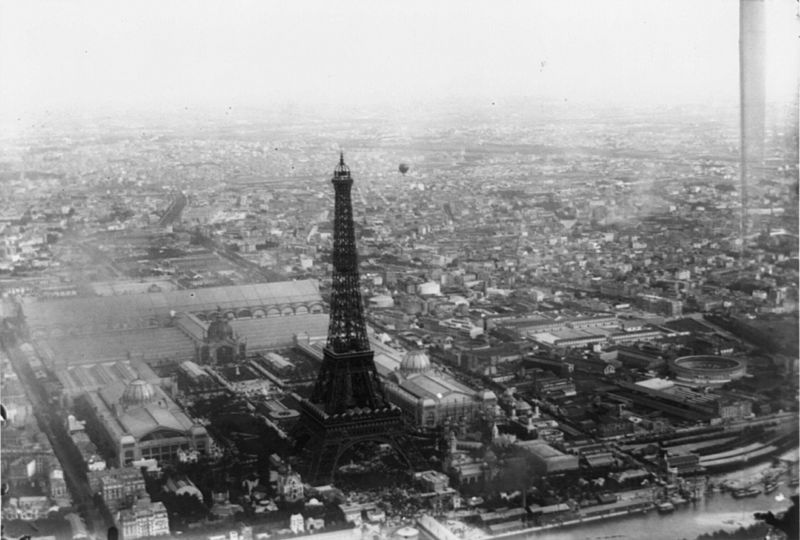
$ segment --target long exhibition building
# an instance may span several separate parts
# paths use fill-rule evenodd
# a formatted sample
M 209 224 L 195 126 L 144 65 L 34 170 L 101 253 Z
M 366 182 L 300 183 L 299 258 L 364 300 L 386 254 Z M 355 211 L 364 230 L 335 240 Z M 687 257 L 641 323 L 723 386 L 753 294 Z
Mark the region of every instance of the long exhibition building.
M 106 447 L 106 453 L 112 454 L 119 466 L 129 466 L 133 461 L 152 458 L 160 461 L 174 461 L 180 450 L 194 450 L 204 454 L 210 447 L 210 437 L 205 427 L 191 420 L 159 386 L 138 378 L 127 384 L 118 381 L 96 391 L 87 392 L 80 397 L 78 405 L 87 421 L 87 426 Z

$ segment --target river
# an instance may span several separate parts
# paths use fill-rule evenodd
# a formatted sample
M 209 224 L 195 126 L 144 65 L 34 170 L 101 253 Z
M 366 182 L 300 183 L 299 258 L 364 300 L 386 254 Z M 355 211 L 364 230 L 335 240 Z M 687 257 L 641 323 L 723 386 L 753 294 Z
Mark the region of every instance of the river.
M 784 488 L 767 495 L 763 494 L 753 498 L 735 499 L 728 494 L 714 494 L 688 506 L 677 509 L 674 513 L 663 515 L 653 511 L 643 515 L 615 518 L 575 527 L 545 531 L 531 534 L 525 538 L 548 540 L 596 540 L 609 537 L 619 540 L 647 538 L 649 540 L 677 540 L 681 539 L 694 540 L 698 535 L 722 529 L 732 530 L 754 523 L 753 513 L 771 510 L 775 512 L 786 510 L 791 504 L 788 498 L 789 490 Z M 775 500 L 775 496 L 783 491 L 787 497 L 782 503 Z
M 723 529 L 732 530 L 755 523 L 754 513 L 767 511 L 780 512 L 792 506 L 788 496 L 795 493 L 797 489 L 787 486 L 788 476 L 783 475 L 778 489 L 770 494 L 762 494 L 751 498 L 735 499 L 728 493 L 715 493 L 706 495 L 703 499 L 679 508 L 672 514 L 660 514 L 655 511 L 645 514 L 619 517 L 584 525 L 531 533 L 523 537 L 532 540 L 619 540 L 648 538 L 646 540 L 693 540 L 701 534 Z M 762 472 L 769 468 L 769 464 L 761 464 L 736 472 L 714 477 L 713 481 L 729 480 L 747 485 L 759 480 Z M 796 456 L 798 451 L 794 450 L 784 456 Z M 520 534 L 513 539 L 523 538 Z

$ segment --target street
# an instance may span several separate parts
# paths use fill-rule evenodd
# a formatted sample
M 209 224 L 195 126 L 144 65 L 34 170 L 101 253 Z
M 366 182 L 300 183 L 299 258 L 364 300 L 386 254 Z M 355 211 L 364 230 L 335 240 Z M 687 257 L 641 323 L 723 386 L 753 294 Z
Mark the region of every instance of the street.
M 39 381 L 35 378 L 22 353 L 16 346 L 3 343 L 4 348 L 31 402 L 39 426 L 48 438 L 64 472 L 64 476 L 74 504 L 85 521 L 89 531 L 104 537 L 111 523 L 107 523 L 94 502 L 85 469 L 84 461 L 77 448 L 69 436 L 64 426 L 65 419 L 59 416 L 59 411 L 51 407 L 48 396 Z

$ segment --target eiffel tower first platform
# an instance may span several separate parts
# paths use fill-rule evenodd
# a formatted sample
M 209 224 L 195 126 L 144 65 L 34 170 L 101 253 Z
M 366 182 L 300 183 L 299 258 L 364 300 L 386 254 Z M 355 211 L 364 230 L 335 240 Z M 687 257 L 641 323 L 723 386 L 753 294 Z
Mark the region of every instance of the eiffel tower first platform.
M 366 331 L 360 287 L 351 197 L 352 178 L 342 156 L 332 178 L 335 194 L 335 200 L 332 286 L 328 335 L 320 370 L 310 398 L 301 402 L 301 417 L 294 432 L 297 450 L 302 452 L 304 475 L 305 480 L 314 483 L 331 481 L 343 453 L 355 444 L 369 441 L 390 444 L 411 469 L 422 460 L 409 436 L 411 431 L 406 425 L 401 410 L 387 401 L 375 366 Z

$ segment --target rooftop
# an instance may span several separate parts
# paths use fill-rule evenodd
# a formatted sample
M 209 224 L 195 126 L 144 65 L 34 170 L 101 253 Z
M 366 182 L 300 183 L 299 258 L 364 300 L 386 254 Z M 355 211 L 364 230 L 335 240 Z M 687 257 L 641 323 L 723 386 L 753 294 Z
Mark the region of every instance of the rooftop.
M 123 331 L 115 331 L 97 335 L 55 337 L 41 340 L 49 346 L 51 350 L 58 351 L 56 358 L 58 363 L 73 365 L 106 362 L 125 361 L 135 357 L 147 360 L 167 358 L 186 360 L 194 358 L 195 354 L 194 346 L 190 338 L 179 329 L 174 327 L 146 328 Z
M 104 423 L 117 439 L 126 434 L 131 435 L 139 439 L 159 428 L 165 428 L 183 433 L 191 428 L 194 424 L 190 418 L 168 397 L 160 387 L 154 385 L 152 399 L 148 402 L 124 408 L 122 406 L 122 399 L 127 387 L 123 382 L 116 382 L 98 391 L 88 394 L 90 401 L 97 409 L 97 413 L 102 419 Z M 117 414 L 113 413 L 116 407 Z
M 246 342 L 248 351 L 257 351 L 278 346 L 284 346 L 292 341 L 295 335 L 305 333 L 312 339 L 323 338 L 327 335 L 329 318 L 328 314 L 321 313 L 251 319 L 241 319 L 230 321 L 231 326 L 238 337 Z
M 158 384 L 159 378 L 145 362 L 134 360 L 132 361 L 117 361 L 78 366 L 68 369 L 57 370 L 56 375 L 67 393 L 75 395 L 85 391 L 92 391 L 118 381 L 126 384 L 139 377 L 151 383 Z
M 143 293 L 103 297 L 86 297 L 52 300 L 38 300 L 29 296 L 23 299 L 23 310 L 28 325 L 32 330 L 57 327 L 69 328 L 78 327 L 89 329 L 112 329 L 126 321 L 147 321 L 169 317 L 171 311 L 193 313 L 235 309 L 318 303 L 322 301 L 316 280 L 292 281 Z

